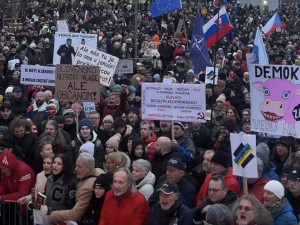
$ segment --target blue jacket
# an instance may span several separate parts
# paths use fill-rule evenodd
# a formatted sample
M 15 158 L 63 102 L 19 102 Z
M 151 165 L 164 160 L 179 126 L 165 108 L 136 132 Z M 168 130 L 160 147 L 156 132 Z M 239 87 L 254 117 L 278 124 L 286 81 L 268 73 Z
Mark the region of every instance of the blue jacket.
M 298 222 L 294 214 L 293 213 L 293 209 L 288 201 L 289 200 L 285 200 L 287 201 L 285 208 L 279 213 L 273 215 L 274 221 L 273 225 L 297 225 L 298 223 Z
M 271 180 L 275 180 L 279 181 L 279 177 L 277 173 L 275 172 L 276 168 L 275 164 L 271 162 L 268 162 L 268 164 L 264 166 L 262 178 L 265 178 Z

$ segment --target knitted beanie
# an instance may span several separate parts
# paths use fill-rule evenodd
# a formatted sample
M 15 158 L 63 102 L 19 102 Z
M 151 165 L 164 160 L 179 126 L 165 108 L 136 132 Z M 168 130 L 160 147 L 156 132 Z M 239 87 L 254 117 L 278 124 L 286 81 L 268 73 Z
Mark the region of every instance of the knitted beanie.
M 89 119 L 86 118 L 82 119 L 79 123 L 79 130 L 84 126 L 88 126 L 91 130 L 92 132 L 93 128 L 92 123 Z
M 89 153 L 93 156 L 94 156 L 94 152 L 95 146 L 92 142 L 88 141 L 82 145 L 81 146 L 79 150 L 80 151 L 84 151 Z
M 228 207 L 222 204 L 213 204 L 208 210 L 206 214 L 206 222 L 210 224 L 217 225 L 226 225 L 231 223 L 229 223 L 230 219 L 230 213 L 231 213 Z
M 222 103 L 226 102 L 226 98 L 224 94 L 223 94 L 219 95 L 219 96 L 216 100 L 216 102 L 222 102 Z
M 283 185 L 278 181 L 276 180 L 272 180 L 268 182 L 264 187 L 264 189 L 269 191 L 273 193 L 275 195 L 280 199 L 282 199 L 284 197 L 284 193 L 285 194 Z
M 96 179 L 94 183 L 94 186 L 99 186 L 103 188 L 106 192 L 110 190 L 111 190 L 112 182 L 112 181 L 111 177 L 107 174 L 100 174 Z
M 265 143 L 259 143 L 261 144 L 257 145 L 256 149 L 257 153 L 257 157 L 258 157 L 266 164 L 268 163 L 269 159 L 270 151 L 268 145 Z
M 112 123 L 114 123 L 114 120 L 112 116 L 110 115 L 108 115 L 104 117 L 103 122 L 108 121 Z
M 234 133 L 234 132 L 236 128 L 236 122 L 234 120 L 229 119 L 225 120 L 222 124 L 222 126 L 226 128 L 230 133 Z
M 229 155 L 226 153 L 222 151 L 216 151 L 216 152 L 213 156 L 211 160 L 212 163 L 215 163 L 221 165 L 225 168 L 229 168 L 230 163 L 229 159 Z
M 142 145 L 144 150 L 145 148 L 145 144 L 143 140 L 139 138 L 135 138 L 137 139 L 133 139 L 132 144 L 132 150 L 134 150 L 138 145 Z
M 118 151 L 120 141 L 121 137 L 122 136 L 118 133 L 117 133 L 109 139 L 108 140 L 106 143 L 107 146 L 108 144 L 112 146 L 116 152 L 117 151 Z

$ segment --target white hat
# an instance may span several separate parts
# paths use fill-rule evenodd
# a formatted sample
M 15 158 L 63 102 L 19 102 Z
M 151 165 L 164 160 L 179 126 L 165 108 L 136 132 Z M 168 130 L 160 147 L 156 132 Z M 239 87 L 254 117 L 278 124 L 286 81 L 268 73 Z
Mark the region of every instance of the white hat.
M 81 146 L 79 150 L 79 152 L 82 151 L 90 153 L 93 157 L 94 155 L 94 148 L 95 146 L 92 142 L 88 141 L 84 144 L 82 145 Z
M 283 185 L 278 181 L 276 180 L 272 180 L 268 182 L 264 187 L 264 189 L 269 191 L 276 195 L 279 199 L 282 199 L 283 198 L 285 193 L 284 194 L 284 189 Z
M 10 93 L 12 93 L 13 89 L 13 87 L 7 87 L 6 91 L 5 89 L 5 94 Z

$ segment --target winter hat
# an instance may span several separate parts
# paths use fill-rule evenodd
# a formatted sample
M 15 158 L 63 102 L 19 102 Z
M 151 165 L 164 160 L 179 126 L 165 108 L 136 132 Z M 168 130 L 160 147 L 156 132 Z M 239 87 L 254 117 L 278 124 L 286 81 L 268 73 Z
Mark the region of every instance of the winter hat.
M 229 168 L 230 163 L 229 160 L 228 154 L 222 151 L 216 151 L 216 152 L 213 156 L 211 160 L 212 163 L 215 163 L 221 165 L 225 168 Z
M 5 91 L 5 94 L 10 93 L 12 93 L 13 89 L 13 87 L 7 87 Z
M 144 150 L 145 148 L 145 144 L 143 140 L 139 138 L 135 138 L 137 139 L 133 139 L 132 146 L 132 150 L 134 150 L 138 145 L 142 145 Z
M 112 90 L 113 92 L 118 91 L 122 92 L 123 90 L 121 86 L 119 85 L 114 85 L 112 88 Z
M 265 143 L 261 143 L 257 145 L 256 149 L 257 153 L 257 157 L 258 157 L 265 163 L 263 164 L 267 164 L 269 160 L 270 151 L 268 145 Z
M 245 123 L 249 123 L 250 125 L 251 122 L 249 117 L 245 117 L 247 118 L 243 118 L 241 123 L 242 123 L 243 126 Z
M 65 124 L 65 118 L 62 116 L 56 116 L 52 119 L 54 120 L 59 124 Z
M 104 117 L 103 122 L 108 121 L 112 123 L 114 123 L 114 120 L 112 116 L 110 115 L 108 115 Z
M 75 113 L 73 109 L 67 109 L 63 111 L 63 116 L 75 116 Z
M 236 128 L 236 123 L 235 121 L 230 119 L 226 119 L 222 124 L 222 126 L 226 128 L 230 133 L 234 133 L 234 132 Z
M 233 80 L 237 80 L 238 78 L 236 73 L 231 73 L 230 76 Z
M 229 107 L 231 106 L 231 104 L 228 100 L 226 103 L 225 101 L 222 105 L 222 106 Z
M 276 144 L 280 144 L 278 143 L 285 145 L 288 149 L 289 151 L 290 147 L 293 153 L 295 149 L 295 147 L 296 141 L 294 137 L 288 136 L 284 136 L 280 137 L 277 141 Z
M 288 174 L 288 179 L 292 180 L 296 180 L 299 181 L 300 179 L 300 168 L 298 167 L 294 167 L 292 171 Z
M 225 225 L 229 224 L 229 216 L 231 212 L 230 211 L 228 207 L 222 204 L 213 204 L 208 210 L 206 214 L 206 222 L 210 224 L 217 225 Z
M 295 167 L 291 165 L 286 165 L 288 166 L 283 167 L 280 173 L 280 177 L 282 174 L 289 174 L 293 171 Z
M 138 139 L 139 137 L 136 133 L 132 133 L 128 138 L 128 142 L 130 140 Z
M 168 163 L 167 165 L 175 168 L 182 171 L 185 171 L 185 165 L 181 159 L 182 158 L 174 157 L 176 158 L 171 158 Z
M 114 149 L 116 151 L 118 151 L 120 141 L 121 135 L 118 133 L 117 133 L 109 139 L 108 140 L 106 143 L 106 145 L 110 144 Z
M 161 191 L 165 193 L 166 194 L 180 193 L 179 192 L 179 190 L 177 184 L 171 181 L 165 181 L 160 187 L 157 191 Z
M 264 189 L 269 191 L 276 195 L 279 199 L 282 199 L 284 196 L 284 189 L 283 185 L 278 181 L 276 180 L 272 180 L 268 182 L 264 187 Z
M 217 82 L 217 86 L 225 88 L 226 82 L 222 80 L 219 79 Z
M 16 156 L 10 151 L 3 151 L 0 156 L 0 166 L 1 168 L 5 167 L 3 168 L 8 168 L 13 171 L 16 167 L 18 163 L 18 160 Z
M 87 142 L 80 146 L 79 152 L 82 151 L 90 153 L 93 157 L 94 156 L 94 152 L 95 146 L 92 142 L 88 141 Z
M 112 182 L 112 181 L 111 177 L 107 174 L 100 174 L 96 179 L 94 183 L 94 188 L 95 186 L 102 187 L 106 192 L 110 190 L 111 190 Z
M 0 126 L 0 132 L 4 137 L 8 132 L 8 127 L 4 126 Z
M 185 130 L 185 129 L 184 125 L 180 122 L 179 121 L 176 121 L 175 120 L 174 125 L 178 125 L 183 129 L 181 130 Z
M 92 132 L 93 128 L 92 123 L 89 119 L 86 118 L 82 119 L 79 123 L 79 130 L 84 126 L 88 126 L 91 130 Z
M 187 75 L 194 75 L 195 73 L 193 69 L 189 69 L 187 72 Z
M 131 106 L 129 112 L 131 112 L 137 115 L 138 117 L 139 115 L 139 109 L 137 107 L 133 106 Z
M 222 103 L 226 102 L 226 98 L 224 94 L 221 94 L 216 100 L 216 102 L 222 102 Z
M 142 159 L 138 159 L 138 160 L 133 161 L 132 166 L 135 166 L 142 170 L 145 176 L 151 171 L 151 163 L 147 160 Z
M 160 75 L 158 74 L 156 74 L 152 77 L 157 81 L 161 80 L 160 79 Z

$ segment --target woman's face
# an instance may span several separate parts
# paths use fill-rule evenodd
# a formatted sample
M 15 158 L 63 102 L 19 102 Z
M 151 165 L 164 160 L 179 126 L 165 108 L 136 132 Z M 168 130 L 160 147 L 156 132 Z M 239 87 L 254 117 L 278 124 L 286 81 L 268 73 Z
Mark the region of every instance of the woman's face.
M 127 145 L 127 146 L 129 153 L 131 152 L 132 148 L 132 140 L 128 140 Z
M 134 150 L 134 155 L 139 158 L 142 157 L 143 153 L 143 149 L 144 151 L 143 146 L 144 145 L 139 144 L 141 145 L 137 145 Z
M 112 161 L 114 160 L 107 158 L 106 161 L 106 166 L 109 173 L 113 173 L 113 170 L 114 172 L 116 165 L 115 167 L 115 162 Z
M 106 153 L 107 155 L 113 152 L 115 152 L 115 151 L 111 144 L 106 144 Z
M 272 192 L 268 190 L 264 190 L 264 200 L 263 204 L 267 207 L 270 207 L 276 204 L 279 200 L 279 198 Z
M 288 174 L 286 173 L 282 173 L 280 177 L 280 182 L 284 187 L 285 188 L 289 188 L 288 181 Z
M 241 200 L 237 208 L 236 213 L 236 222 L 237 224 L 241 224 L 246 225 L 251 224 L 251 222 L 255 219 L 254 208 L 253 204 L 248 200 L 244 199 L 242 200 Z
M 141 169 L 139 167 L 135 166 L 133 166 L 133 169 L 132 174 L 134 178 L 135 182 L 136 181 L 142 180 L 145 176 Z
M 53 170 L 53 174 L 55 175 L 60 174 L 63 170 L 63 163 L 61 158 L 60 157 L 56 157 L 55 159 L 54 157 L 54 160 L 52 164 Z
M 94 191 L 96 198 L 100 198 L 104 196 L 105 192 L 105 188 L 104 190 L 103 188 L 99 186 L 95 186 L 94 189 Z
M 42 157 L 46 157 L 50 155 L 50 153 L 52 153 L 53 152 L 52 147 L 52 145 L 51 144 L 47 144 L 45 145 L 44 145 L 41 152 L 40 153 Z
M 227 112 L 227 116 L 235 116 L 235 115 L 232 109 L 228 109 Z
M 289 151 L 286 145 L 279 143 L 276 145 L 276 150 L 278 155 L 281 156 L 287 156 L 289 153 Z
M 50 158 L 44 158 L 43 163 L 43 168 L 46 175 L 51 174 L 52 172 L 52 159 Z

